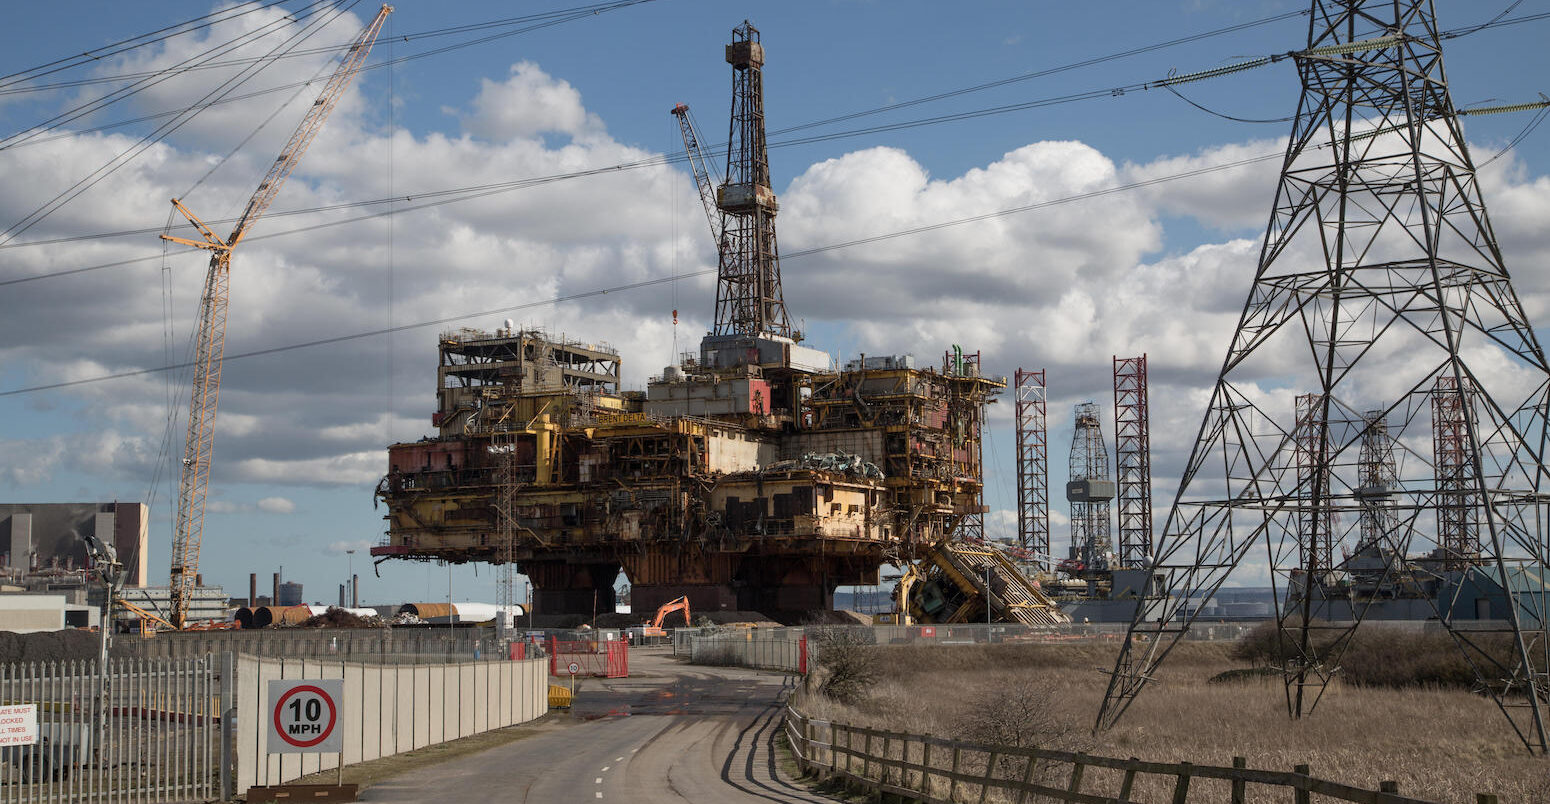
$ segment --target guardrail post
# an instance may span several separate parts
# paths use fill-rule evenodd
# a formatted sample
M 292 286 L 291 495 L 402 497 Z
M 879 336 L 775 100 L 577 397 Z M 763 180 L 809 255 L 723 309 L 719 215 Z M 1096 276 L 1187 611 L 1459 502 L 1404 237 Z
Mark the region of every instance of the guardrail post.
M 1477 804 L 1499 804 L 1497 795 L 1481 793 L 1476 795 Z
M 891 759 L 891 737 L 884 736 L 883 740 L 882 755 L 882 761 L 880 764 L 880 776 L 882 784 L 888 784 L 890 777 L 890 767 L 887 761 Z
M 1173 800 L 1173 804 L 1187 804 L 1188 794 L 1191 778 L 1192 768 L 1191 763 L 1185 762 L 1180 763 L 1181 771 L 1178 776 L 1174 791 Z
M 1311 798 L 1308 785 L 1308 778 L 1311 773 L 1311 766 L 1307 764 L 1294 765 L 1294 773 L 1301 775 L 1303 778 L 1298 781 L 1294 794 L 1294 798 L 1295 804 L 1311 804 Z
M 231 801 L 235 796 L 235 734 L 237 713 L 234 687 L 235 675 L 235 657 L 233 652 L 227 651 L 222 654 L 220 669 L 220 706 L 221 710 L 220 729 L 220 795 L 222 801 Z
M 1028 795 L 1028 791 L 1026 786 L 1030 785 L 1034 782 L 1037 757 L 1031 753 L 1027 757 L 1027 761 L 1023 781 L 1024 786 L 1019 792 L 1017 804 L 1024 804 Z M 1124 798 L 1123 792 L 1120 798 Z
M 1067 790 L 1069 792 L 1079 792 L 1083 777 L 1085 765 L 1082 759 L 1080 752 L 1073 764 L 1073 768 Z
M 1246 781 L 1240 778 L 1234 778 L 1231 783 L 1231 804 L 1246 804 Z M 1233 768 L 1237 770 L 1244 770 L 1247 766 L 1245 757 L 1235 756 L 1233 759 Z
M 1124 775 L 1118 797 L 1122 801 L 1128 801 L 1134 782 L 1135 777 L 1137 772 L 1136 765 L 1140 760 L 1135 757 L 1131 757 L 1128 761 L 1125 775 Z
M 981 785 L 980 797 L 979 800 L 980 804 L 984 804 L 987 800 L 990 783 L 994 778 L 995 769 L 999 754 L 997 751 L 989 751 L 987 755 L 987 766 L 984 779 Z
M 950 781 L 948 800 L 955 800 L 958 783 L 958 774 L 960 769 L 961 747 L 954 744 L 951 771 L 952 775 Z
M 1397 781 L 1389 780 L 1391 781 L 1380 781 L 1379 786 L 1379 793 L 1388 793 L 1399 794 L 1399 786 Z
M 931 772 L 933 769 L 931 762 L 931 756 L 932 744 L 929 737 L 922 737 L 923 748 L 921 785 L 919 791 L 925 795 L 930 797 L 931 787 Z

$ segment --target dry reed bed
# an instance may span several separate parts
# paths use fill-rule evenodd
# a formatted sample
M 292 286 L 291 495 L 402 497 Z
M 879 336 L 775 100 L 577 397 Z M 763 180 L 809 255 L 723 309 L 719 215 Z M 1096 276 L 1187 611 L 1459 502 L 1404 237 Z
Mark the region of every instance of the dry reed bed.
M 1529 755 L 1490 699 L 1457 690 L 1330 687 L 1314 714 L 1296 722 L 1287 717 L 1284 687 L 1278 679 L 1208 684 L 1212 675 L 1243 665 L 1228 658 L 1229 644 L 1182 643 L 1114 729 L 1094 737 L 1090 730 L 1118 649 L 1108 644 L 882 647 L 879 675 L 866 697 L 848 706 L 811 693 L 798 696 L 798 707 L 812 716 L 879 728 L 963 739 L 985 739 L 986 712 L 1033 699 L 1048 716 L 1036 728 L 1040 746 L 1115 757 L 1230 766 L 1234 755 L 1247 757 L 1249 767 L 1280 770 L 1308 763 L 1317 777 L 1374 789 L 1384 780 L 1398 780 L 1402 794 L 1442 801 L 1475 804 L 1475 793 L 1495 793 L 1502 802 L 1550 802 L 1550 761 Z M 1225 800 L 1226 794 L 1201 780 L 1190 800 Z M 1150 783 L 1143 800 L 1166 800 L 1164 779 Z M 1096 792 L 1110 785 L 1091 774 Z

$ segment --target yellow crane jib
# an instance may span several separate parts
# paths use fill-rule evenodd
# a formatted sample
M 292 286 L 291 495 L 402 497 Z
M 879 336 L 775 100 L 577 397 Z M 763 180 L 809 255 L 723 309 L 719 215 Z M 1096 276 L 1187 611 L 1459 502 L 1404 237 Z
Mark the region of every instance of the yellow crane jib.
M 162 234 L 165 240 L 212 251 L 201 300 L 187 435 L 182 463 L 170 572 L 171 622 L 176 629 L 184 629 L 197 575 L 208 481 L 213 449 L 226 325 L 231 253 L 277 196 L 284 183 L 363 64 L 392 6 L 383 5 L 374 19 L 356 38 L 247 204 L 230 235 L 223 239 L 176 198 L 171 203 L 204 236 L 202 241 Z

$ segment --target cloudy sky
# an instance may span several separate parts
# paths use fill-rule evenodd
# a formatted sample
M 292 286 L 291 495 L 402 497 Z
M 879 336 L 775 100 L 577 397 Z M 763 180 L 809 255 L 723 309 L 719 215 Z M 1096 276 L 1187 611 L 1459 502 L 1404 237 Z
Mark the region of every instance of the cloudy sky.
M 364 551 L 383 537 L 371 492 L 385 468 L 385 445 L 430 433 L 438 330 L 497 326 L 504 319 L 622 348 L 630 389 L 698 342 L 713 313 L 712 246 L 669 108 L 690 103 L 707 143 L 724 143 L 731 82 L 721 49 L 745 17 L 763 31 L 767 112 L 787 307 L 814 345 L 838 355 L 909 353 L 930 364 L 955 343 L 982 354 L 989 371 L 1049 370 L 1052 488 L 1063 486 L 1072 404 L 1091 398 L 1110 408 L 1112 356 L 1150 355 L 1156 509 L 1166 510 L 1251 278 L 1298 87 L 1290 61 L 1182 88 L 1189 101 L 1136 84 L 1303 46 L 1306 2 L 1186 0 L 1092 4 L 835 1 L 774 4 L 680 0 L 578 6 L 399 2 L 364 73 L 335 112 L 273 207 L 235 255 L 219 432 L 202 560 L 205 579 L 242 596 L 248 572 L 283 571 L 326 603 L 353 564 L 372 603 L 447 595 L 448 569 L 387 564 L 373 578 Z M 162 229 L 193 236 L 167 202 L 175 196 L 208 221 L 236 215 L 311 101 L 338 51 L 376 11 L 372 3 L 279 3 L 36 4 L 4 11 L 10 45 L 0 55 L 0 386 L 0 496 L 13 501 L 126 500 L 152 504 L 152 577 L 164 583 L 181 443 L 186 373 L 160 369 L 184 362 L 207 256 L 157 239 Z M 1502 247 L 1531 317 L 1546 316 L 1550 149 L 1529 113 L 1467 119 L 1467 134 Z M 1550 68 L 1541 42 L 1549 19 L 1487 29 L 1447 41 L 1449 75 L 1458 106 L 1534 101 Z M 987 482 L 992 526 L 1010 534 L 1015 487 L 1010 399 L 994 406 Z M 1509 6 L 1445 0 L 1437 8 L 1443 29 L 1463 31 Z M 449 574 L 457 598 L 493 599 L 488 568 L 458 567 Z M 115 43 L 215 12 L 217 17 L 133 48 Z M 1057 551 L 1067 535 L 1059 500 L 1052 511 Z M 1530 1 L 1508 19 L 1546 11 Z

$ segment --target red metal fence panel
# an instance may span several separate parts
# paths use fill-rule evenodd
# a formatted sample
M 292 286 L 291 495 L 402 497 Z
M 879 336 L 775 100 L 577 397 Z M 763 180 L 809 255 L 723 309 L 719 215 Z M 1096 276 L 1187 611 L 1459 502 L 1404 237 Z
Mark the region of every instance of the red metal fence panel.
M 628 645 L 624 640 L 604 641 L 560 641 L 551 637 L 550 646 L 550 674 L 558 676 L 575 675 L 615 678 L 628 677 Z

